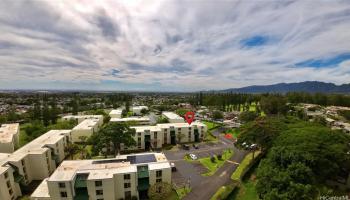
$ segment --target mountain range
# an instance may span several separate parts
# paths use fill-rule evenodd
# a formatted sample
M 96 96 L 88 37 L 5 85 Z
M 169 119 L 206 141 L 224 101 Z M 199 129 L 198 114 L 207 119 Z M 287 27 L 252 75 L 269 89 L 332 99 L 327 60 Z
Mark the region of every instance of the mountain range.
M 333 83 L 328 83 L 316 81 L 304 81 L 306 82 L 290 83 L 281 83 L 269 85 L 256 85 L 239 88 L 232 88 L 219 91 L 221 92 L 225 92 L 244 93 L 279 93 L 296 92 L 323 93 L 350 93 L 350 83 L 348 84 L 337 85 Z

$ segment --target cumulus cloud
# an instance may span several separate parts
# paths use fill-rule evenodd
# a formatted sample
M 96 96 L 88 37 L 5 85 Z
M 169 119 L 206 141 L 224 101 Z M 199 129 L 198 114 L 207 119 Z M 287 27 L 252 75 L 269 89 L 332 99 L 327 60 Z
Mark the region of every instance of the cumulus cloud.
M 314 80 L 332 82 L 339 84 L 349 82 L 350 76 L 350 1 L 232 1 L 218 0 L 189 1 L 153 0 L 146 1 L 136 0 L 102 1 L 2 1 L 0 9 L 0 88 L 15 88 L 82 89 L 131 90 L 190 91 L 210 89 L 221 89 L 251 85 Z

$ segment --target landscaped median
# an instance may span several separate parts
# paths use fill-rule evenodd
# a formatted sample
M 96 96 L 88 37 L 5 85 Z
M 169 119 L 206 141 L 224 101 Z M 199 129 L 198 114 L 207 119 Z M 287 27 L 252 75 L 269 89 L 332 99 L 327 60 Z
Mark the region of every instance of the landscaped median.
M 233 151 L 230 149 L 226 150 L 224 150 L 221 156 L 221 159 L 219 155 L 216 155 L 212 157 L 207 157 L 199 159 L 199 162 L 209 170 L 207 173 L 201 174 L 204 176 L 210 176 L 214 174 L 225 162 L 227 160 L 231 158 L 233 154 Z
M 235 189 L 235 188 L 241 184 L 241 181 L 244 176 L 254 164 L 256 160 L 258 160 L 260 157 L 260 151 L 258 151 L 254 153 L 254 160 L 253 157 L 253 153 L 251 153 L 247 154 L 243 160 L 231 176 L 231 178 L 233 181 L 233 183 L 229 185 L 225 186 L 223 186 L 212 196 L 211 200 L 222 200 L 227 198 Z
M 237 181 L 241 181 L 241 179 L 244 175 L 249 169 L 252 166 L 253 162 L 253 153 L 250 153 L 246 155 L 246 156 L 235 171 L 234 172 L 231 177 L 231 179 Z M 260 152 L 261 151 L 258 151 L 254 153 L 254 158 L 257 158 L 259 156 Z
M 209 170 L 205 173 L 201 174 L 203 176 L 210 176 L 214 174 L 225 162 L 231 158 L 234 152 L 230 149 L 227 149 L 223 151 L 222 154 L 215 155 L 208 157 L 201 158 L 197 160 L 192 160 L 189 155 L 186 155 L 183 159 L 189 162 L 197 162 L 201 163 L 204 167 L 208 169 Z
M 218 191 L 212 196 L 210 200 L 222 200 L 227 198 L 232 191 L 236 188 L 239 183 L 237 182 L 233 182 L 232 184 L 225 186 L 220 187 Z

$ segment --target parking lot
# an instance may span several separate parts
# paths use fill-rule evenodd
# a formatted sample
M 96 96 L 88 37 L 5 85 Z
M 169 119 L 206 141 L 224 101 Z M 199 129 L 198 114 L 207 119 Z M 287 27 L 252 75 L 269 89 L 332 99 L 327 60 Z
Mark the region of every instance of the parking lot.
M 197 149 L 190 144 L 189 143 L 190 149 L 186 150 L 182 148 L 176 151 L 164 151 L 169 161 L 175 164 L 177 171 L 172 173 L 172 181 L 176 188 L 182 187 L 189 184 L 192 190 L 184 199 L 209 199 L 216 191 L 220 186 L 230 182 L 231 181 L 230 177 L 232 173 L 237 167 L 240 162 L 243 158 L 246 153 L 235 148 L 233 142 L 222 137 L 221 137 L 219 133 L 221 130 L 216 132 L 216 136 L 219 138 L 219 142 L 207 143 L 199 143 L 199 148 Z M 221 153 L 226 149 L 230 149 L 234 151 L 234 156 L 229 160 L 233 162 L 226 162 L 213 176 L 207 177 L 200 175 L 208 171 L 205 167 L 198 162 L 189 162 L 184 159 L 185 155 L 191 153 L 196 155 L 198 159 Z

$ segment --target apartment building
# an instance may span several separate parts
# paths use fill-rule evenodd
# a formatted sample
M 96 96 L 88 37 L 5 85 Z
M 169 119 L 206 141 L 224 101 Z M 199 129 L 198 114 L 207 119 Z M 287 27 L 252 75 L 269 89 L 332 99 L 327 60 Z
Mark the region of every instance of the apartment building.
M 122 118 L 122 109 L 114 109 L 116 110 L 111 110 L 109 114 L 110 117 L 113 118 Z
M 198 142 L 205 137 L 207 130 L 207 125 L 197 121 L 190 124 L 186 123 L 172 123 L 158 124 L 155 126 L 138 126 L 130 127 L 135 129 L 136 131 L 134 138 L 137 144 L 137 147 L 129 147 L 135 149 L 143 149 L 148 150 L 151 148 L 161 148 L 165 144 L 172 144 L 190 142 Z M 122 150 L 129 149 L 121 145 Z
M 185 119 L 173 112 L 162 112 L 162 116 L 168 119 L 170 123 L 182 123 L 186 122 L 183 120 Z
M 93 119 L 98 120 L 98 123 L 100 127 L 103 123 L 103 115 L 70 115 L 62 117 L 62 120 L 67 120 L 67 121 L 71 120 L 75 120 L 79 124 L 85 120 L 88 119 Z
M 0 128 L 0 153 L 11 153 L 15 151 L 15 150 L 18 146 L 19 140 L 20 128 L 18 123 L 13 123 L 15 124 L 2 124 Z
M 93 118 L 89 119 L 86 119 L 73 128 L 72 131 L 71 136 L 72 134 L 72 142 L 81 142 L 81 137 L 84 136 L 88 138 L 89 137 L 95 133 L 98 132 L 100 125 L 103 125 L 99 123 L 99 119 Z
M 53 173 L 60 162 L 62 162 L 66 155 L 65 154 L 64 149 L 71 140 L 70 136 L 71 130 L 51 130 L 11 154 L 0 154 L 0 199 L 15 199 L 22 195 L 21 186 L 30 184 L 34 180 L 42 180 L 48 177 Z
M 119 118 L 112 118 L 111 117 L 110 122 L 136 122 L 138 124 L 142 125 L 146 125 L 150 124 L 150 118 L 146 116 L 142 117 L 141 117 L 133 116 L 135 117 Z
M 133 114 L 136 115 L 142 115 L 141 111 L 144 109 L 148 110 L 148 107 L 146 106 L 133 106 L 132 109 Z
M 164 182 L 171 183 L 171 166 L 163 153 L 144 153 L 138 154 L 120 155 L 113 159 L 91 160 L 69 161 L 64 161 L 51 176 L 43 181 L 31 196 L 31 200 L 48 200 L 46 199 L 56 200 L 91 199 L 95 200 L 130 199 L 133 197 L 141 198 L 146 196 L 149 187 L 157 182 Z

